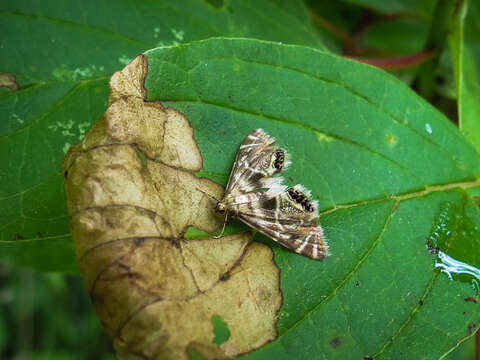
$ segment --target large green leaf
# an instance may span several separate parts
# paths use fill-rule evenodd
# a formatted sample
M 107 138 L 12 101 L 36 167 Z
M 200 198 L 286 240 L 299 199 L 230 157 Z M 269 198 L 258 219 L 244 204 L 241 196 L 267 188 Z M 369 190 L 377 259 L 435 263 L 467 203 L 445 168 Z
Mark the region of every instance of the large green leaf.
M 149 100 L 157 100 L 184 113 L 192 124 L 205 163 L 199 174 L 225 183 L 239 144 L 252 129 L 262 127 L 292 154 L 293 165 L 286 175 L 290 184 L 305 184 L 320 201 L 322 212 L 321 223 L 325 228 L 332 255 L 322 263 L 299 256 L 282 248 L 263 236 L 254 237 L 274 247 L 276 262 L 281 270 L 281 288 L 284 300 L 278 323 L 279 338 L 249 356 L 258 359 L 312 357 L 330 359 L 389 358 L 439 358 L 471 335 L 480 318 L 478 307 L 472 299 L 477 295 L 469 277 L 454 281 L 433 267 L 441 261 L 428 251 L 426 246 L 478 267 L 480 263 L 475 248 L 480 240 L 480 213 L 474 201 L 479 194 L 480 156 L 447 119 L 398 80 L 377 69 L 305 47 L 280 45 L 261 41 L 218 39 L 153 50 L 146 53 L 149 64 L 146 85 Z
M 480 42 L 478 35 L 480 30 L 478 20 L 480 13 L 480 4 L 475 1 L 464 1 L 463 8 L 459 13 L 458 21 L 450 38 L 450 44 L 453 56 L 457 92 L 459 123 L 460 129 L 476 148 L 480 150 L 480 106 L 478 100 L 480 96 Z
M 2 36 L 0 44 L 0 85 L 1 73 L 14 74 L 21 89 L 17 91 L 1 90 L 0 95 L 0 150 L 2 157 L 0 168 L 0 259 L 42 270 L 73 271 L 75 267 L 68 225 L 60 166 L 64 155 L 70 145 L 76 143 L 105 110 L 108 93 L 108 79 L 112 73 L 122 67 L 139 53 L 153 47 L 218 36 L 243 36 L 322 47 L 302 1 L 256 1 L 232 0 L 217 8 L 206 2 L 193 0 L 131 1 L 43 1 L 2 1 L 0 8 L 0 32 Z

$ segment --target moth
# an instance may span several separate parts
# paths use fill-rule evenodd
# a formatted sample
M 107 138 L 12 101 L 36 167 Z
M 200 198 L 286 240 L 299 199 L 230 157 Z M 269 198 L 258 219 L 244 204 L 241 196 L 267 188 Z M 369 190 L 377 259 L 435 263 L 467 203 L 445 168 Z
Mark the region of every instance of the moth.
M 216 211 L 225 215 L 225 222 L 229 216 L 238 219 L 287 248 L 313 259 L 322 259 L 329 255 L 327 242 L 322 227 L 318 225 L 319 215 L 317 201 L 309 201 L 310 192 L 301 185 L 289 187 L 283 184 L 283 178 L 274 176 L 287 168 L 290 164 L 286 151 L 279 147 L 275 146 L 275 139 L 271 137 L 261 129 L 256 129 L 247 136 L 239 148 L 227 185 L 224 198 L 216 204 Z

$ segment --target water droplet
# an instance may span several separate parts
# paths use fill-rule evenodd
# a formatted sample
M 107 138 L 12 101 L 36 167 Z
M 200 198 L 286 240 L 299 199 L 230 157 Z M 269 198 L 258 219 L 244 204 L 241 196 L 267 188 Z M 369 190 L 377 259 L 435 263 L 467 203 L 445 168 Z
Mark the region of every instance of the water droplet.
M 480 280 L 480 271 L 478 268 L 457 260 L 453 258 L 441 251 L 438 251 L 438 260 L 435 264 L 435 268 L 440 268 L 442 272 L 446 273 L 449 278 L 453 280 L 453 274 L 466 274 L 470 275 L 474 277 L 478 280 Z
M 427 239 L 427 248 L 431 253 L 436 255 L 434 267 L 444 273 L 452 280 L 470 283 L 478 295 L 480 279 L 480 253 L 478 249 L 480 245 L 480 232 L 466 213 L 464 204 L 456 204 L 448 202 L 442 204 L 438 215 L 435 220 L 431 230 L 430 235 Z
M 432 134 L 433 132 L 433 130 L 430 124 L 428 123 L 425 124 L 425 129 L 428 134 Z

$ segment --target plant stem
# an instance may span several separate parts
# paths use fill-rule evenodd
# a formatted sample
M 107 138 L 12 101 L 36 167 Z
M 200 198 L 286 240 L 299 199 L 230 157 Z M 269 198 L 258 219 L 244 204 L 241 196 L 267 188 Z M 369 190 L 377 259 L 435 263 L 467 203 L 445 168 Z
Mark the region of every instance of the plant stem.
M 463 0 L 438 0 L 430 29 L 428 38 L 423 51 L 429 51 L 440 54 L 444 49 L 454 16 L 459 6 Z M 436 71 L 439 60 L 439 55 L 421 65 L 419 71 L 415 86 L 417 89 L 418 93 L 428 100 L 432 98 L 434 94 Z
M 412 55 L 403 56 L 399 57 L 381 58 L 370 58 L 350 56 L 346 56 L 346 57 L 381 68 L 387 70 L 393 70 L 406 68 L 418 65 L 428 61 L 437 55 L 432 51 L 422 51 Z

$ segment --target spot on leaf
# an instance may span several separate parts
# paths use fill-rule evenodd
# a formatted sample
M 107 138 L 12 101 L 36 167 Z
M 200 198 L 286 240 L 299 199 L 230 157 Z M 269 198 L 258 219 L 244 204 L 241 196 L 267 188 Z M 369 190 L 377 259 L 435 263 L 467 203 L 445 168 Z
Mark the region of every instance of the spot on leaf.
M 392 134 L 386 134 L 386 140 L 388 145 L 392 147 L 396 145 L 398 140 L 396 136 Z
M 341 344 L 341 339 L 338 337 L 333 338 L 330 342 L 330 345 L 334 348 L 338 348 Z
M 334 139 L 328 135 L 320 132 L 315 132 L 316 135 L 319 142 L 332 142 Z
M 12 74 L 4 73 L 0 73 L 0 87 L 5 87 L 11 90 L 12 91 L 16 91 L 19 89 L 19 85 L 16 81 L 16 76 Z

